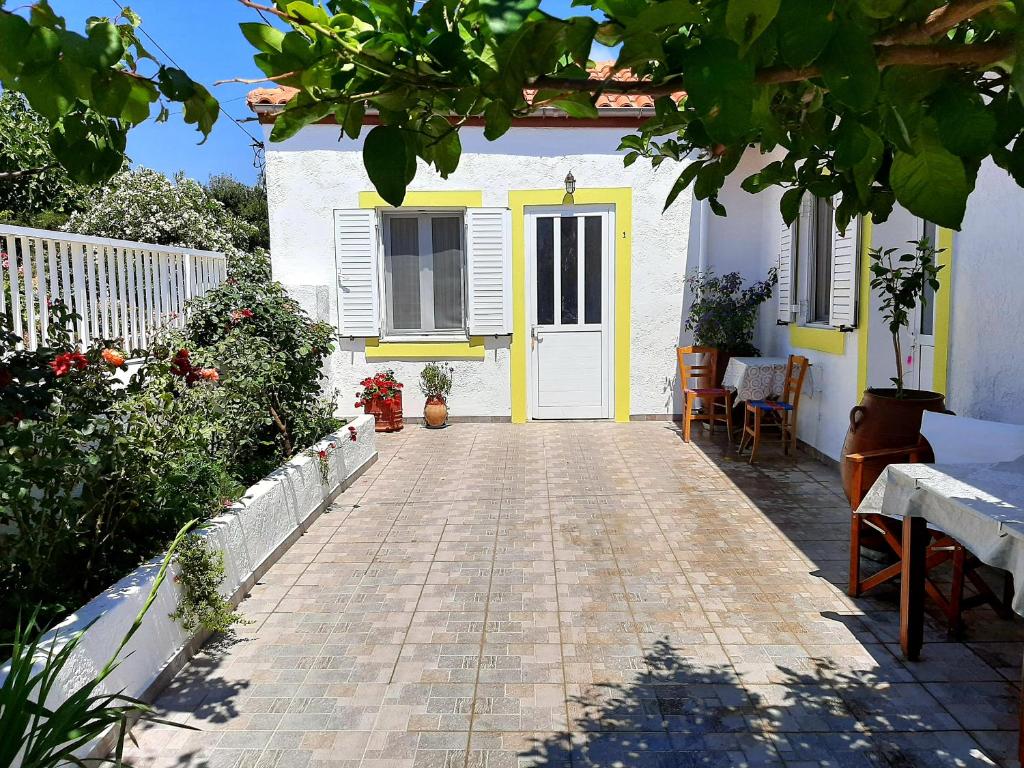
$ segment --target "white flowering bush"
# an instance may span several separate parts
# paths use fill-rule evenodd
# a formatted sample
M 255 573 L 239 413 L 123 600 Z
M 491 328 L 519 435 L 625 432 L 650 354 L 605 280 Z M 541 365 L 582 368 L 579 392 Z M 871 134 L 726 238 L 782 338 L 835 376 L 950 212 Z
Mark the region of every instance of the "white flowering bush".
M 179 173 L 173 181 L 161 173 L 144 167 L 119 172 L 99 191 L 86 209 L 71 216 L 63 229 L 82 234 L 233 253 L 236 248 L 244 247 L 252 236 L 255 228 L 229 212 L 197 182 Z

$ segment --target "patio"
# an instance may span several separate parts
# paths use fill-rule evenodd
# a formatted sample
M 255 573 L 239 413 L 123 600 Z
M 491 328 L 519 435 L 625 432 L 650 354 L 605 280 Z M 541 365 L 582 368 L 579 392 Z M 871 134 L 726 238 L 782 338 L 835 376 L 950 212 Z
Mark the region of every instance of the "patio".
M 677 426 L 666 423 L 457 424 L 436 433 L 414 427 L 379 439 L 380 459 L 263 578 L 241 608 L 252 622 L 208 647 L 178 675 L 157 704 L 162 715 L 201 730 L 137 727 L 138 745 L 125 756 L 141 768 L 179 766 L 286 768 L 578 766 L 1015 766 L 1021 623 L 1003 622 L 984 610 L 969 612 L 967 642 L 949 642 L 940 622 L 928 620 L 921 662 L 904 664 L 899 657 L 896 603 L 891 595 L 853 601 L 845 596 L 850 514 L 834 471 L 804 456 L 794 464 L 769 446 L 754 467 L 729 459 L 719 438 L 683 444 Z

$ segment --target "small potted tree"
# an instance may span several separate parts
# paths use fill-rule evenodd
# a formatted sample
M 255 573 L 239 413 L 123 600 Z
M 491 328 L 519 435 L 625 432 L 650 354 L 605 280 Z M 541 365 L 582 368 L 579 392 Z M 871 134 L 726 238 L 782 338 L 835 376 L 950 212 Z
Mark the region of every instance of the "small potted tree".
M 424 410 L 424 419 L 428 428 L 441 428 L 447 425 L 448 412 L 447 399 L 451 391 L 453 380 L 453 367 L 430 362 L 421 372 L 420 379 L 420 388 L 426 399 Z
M 717 372 L 715 385 L 720 387 L 730 356 L 760 356 L 760 351 L 752 344 L 759 307 L 772 296 L 773 288 L 777 281 L 777 271 L 772 269 L 765 280 L 743 287 L 743 277 L 738 271 L 719 276 L 711 271 L 696 272 L 687 276 L 686 282 L 694 296 L 685 323 L 685 329 L 693 333 L 695 345 L 712 347 L 718 350 Z
M 403 427 L 402 394 L 403 384 L 397 381 L 392 370 L 384 370 L 361 381 L 362 391 L 356 393 L 356 407 L 362 407 L 365 413 L 375 415 L 375 432 L 387 432 L 400 431 Z
M 869 388 L 863 394 L 860 404 L 853 407 L 850 413 L 850 424 L 842 452 L 841 472 L 846 493 L 850 496 L 850 470 L 846 458 L 847 454 L 915 445 L 919 439 L 923 411 L 944 411 L 944 396 L 940 393 L 909 388 L 904 385 L 905 370 L 901 334 L 908 327 L 914 307 L 925 302 L 925 290 L 928 285 L 937 292 L 940 286 L 937 275 L 943 266 L 936 264 L 937 251 L 926 237 L 918 241 L 909 241 L 914 247 L 913 252 L 897 253 L 898 248 L 870 249 L 871 288 L 879 294 L 881 312 L 892 338 L 897 373 L 891 380 L 894 386 L 889 388 Z

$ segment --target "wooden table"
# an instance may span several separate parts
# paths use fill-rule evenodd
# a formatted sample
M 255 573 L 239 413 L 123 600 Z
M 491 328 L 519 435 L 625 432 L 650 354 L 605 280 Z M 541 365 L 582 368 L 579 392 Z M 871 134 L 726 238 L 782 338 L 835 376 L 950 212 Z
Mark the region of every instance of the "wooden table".
M 952 464 L 948 465 L 898 464 L 888 466 L 864 500 L 858 511 L 875 511 L 903 519 L 903 556 L 901 573 L 900 624 L 900 644 L 905 659 L 913 661 L 919 658 L 923 642 L 926 560 L 929 523 L 956 539 L 982 562 L 1012 572 L 1015 584 L 1024 584 L 1024 462 L 1018 461 L 992 464 Z M 1024 590 L 1015 590 L 1012 606 L 1015 612 L 1024 614 Z M 1024 732 L 1018 742 L 1019 759 L 1024 765 Z M 1024 702 L 1022 698 L 1018 716 L 1024 726 Z

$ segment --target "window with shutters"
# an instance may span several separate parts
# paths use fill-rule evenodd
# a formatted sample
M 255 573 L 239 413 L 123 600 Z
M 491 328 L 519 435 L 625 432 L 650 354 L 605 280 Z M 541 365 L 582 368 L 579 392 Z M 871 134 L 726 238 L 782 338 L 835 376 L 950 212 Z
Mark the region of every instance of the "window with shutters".
M 806 303 L 805 322 L 817 324 L 828 324 L 830 320 L 830 304 L 832 277 L 833 247 L 833 213 L 831 201 L 827 199 L 815 198 L 809 217 L 801 221 L 800 239 L 807 244 L 805 259 L 806 269 L 798 272 L 798 280 L 801 273 L 806 276 L 803 293 Z
M 424 336 L 466 337 L 466 250 L 464 240 L 464 217 L 461 211 L 407 212 L 386 213 L 381 219 L 384 263 L 383 299 L 385 335 L 389 337 Z

